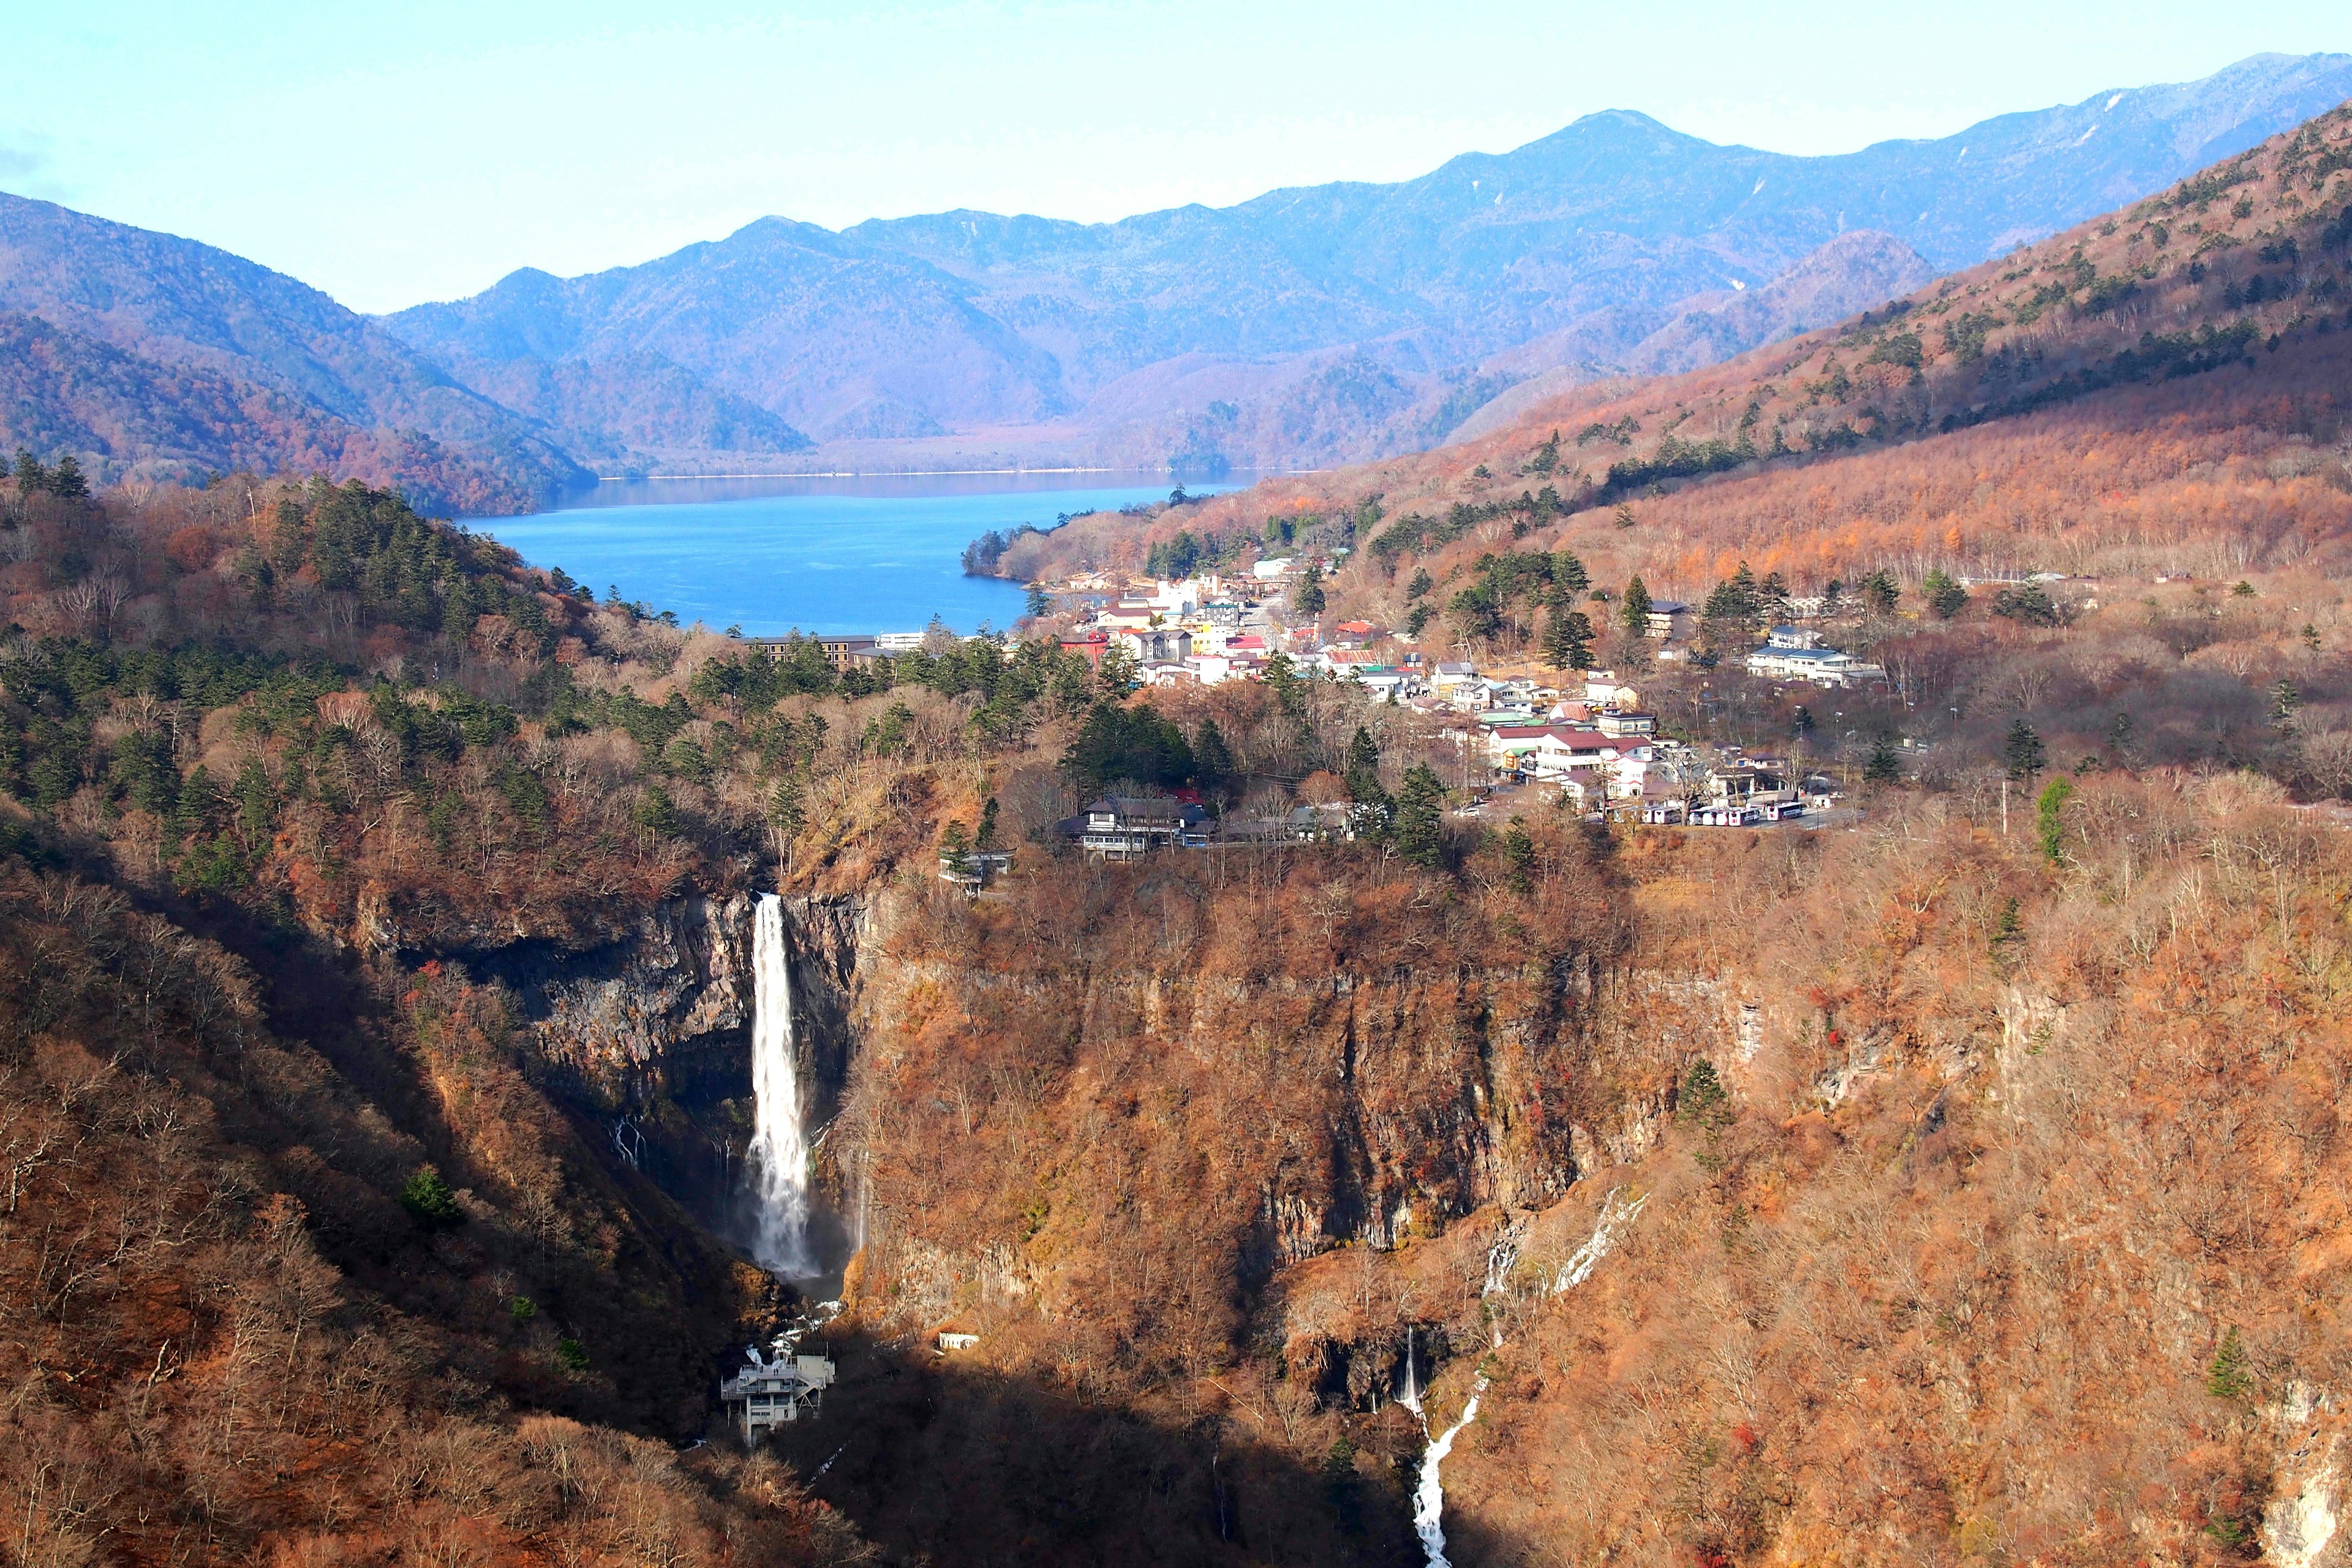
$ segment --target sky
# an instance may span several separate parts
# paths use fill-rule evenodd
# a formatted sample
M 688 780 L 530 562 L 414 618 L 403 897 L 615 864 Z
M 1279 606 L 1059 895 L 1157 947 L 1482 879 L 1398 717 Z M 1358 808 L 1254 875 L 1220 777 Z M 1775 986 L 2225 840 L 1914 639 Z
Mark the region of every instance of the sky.
M 299 278 L 365 311 L 467 296 L 523 265 L 568 275 L 646 260 L 772 213 L 827 226 L 959 207 L 1096 221 L 1192 202 L 1223 205 L 1282 185 L 1412 178 L 1465 151 L 1506 152 L 1601 109 L 1633 108 L 1703 138 L 1809 155 L 1953 132 L 1994 113 L 2082 100 L 2103 89 L 2196 79 L 2255 52 L 2352 51 L 2352 6 L 2340 0 L 1963 5 L 1630 3 L 1344 0 L 1131 0 L 1124 4 L 903 0 L 751 6 L 714 0 L 434 0 L 79 2 L 18 6 L 5 30 L 9 90 L 0 97 L 0 188 L 216 245 Z

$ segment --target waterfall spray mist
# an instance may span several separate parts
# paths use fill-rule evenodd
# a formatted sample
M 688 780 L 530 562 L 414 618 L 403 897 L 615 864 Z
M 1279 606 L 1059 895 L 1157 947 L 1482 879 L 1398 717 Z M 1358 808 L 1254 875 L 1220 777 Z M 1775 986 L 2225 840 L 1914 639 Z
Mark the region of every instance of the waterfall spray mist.
M 788 1276 L 805 1276 L 815 1271 L 806 1238 L 810 1209 L 808 1151 L 803 1134 L 795 1033 L 782 900 L 774 894 L 761 894 L 756 905 L 753 952 L 755 986 L 752 1050 L 755 1132 L 750 1149 L 749 1173 L 758 1208 L 754 1257 L 764 1268 Z

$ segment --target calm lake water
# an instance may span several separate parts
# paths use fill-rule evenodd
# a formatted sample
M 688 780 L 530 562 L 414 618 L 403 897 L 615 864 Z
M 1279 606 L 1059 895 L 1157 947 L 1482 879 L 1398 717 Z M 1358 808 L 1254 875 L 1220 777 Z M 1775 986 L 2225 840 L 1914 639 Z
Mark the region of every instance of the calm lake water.
M 561 568 L 604 597 L 611 585 L 624 597 L 720 629 L 738 625 L 750 635 L 919 631 L 935 616 L 967 634 L 986 622 L 1005 629 L 1023 613 L 1024 595 L 1016 584 L 961 574 L 963 547 L 983 532 L 1029 522 L 1050 528 L 1057 516 L 1166 499 L 1173 481 L 1147 474 L 1030 474 L 812 479 L 641 480 L 604 484 L 563 509 L 523 517 L 466 520 L 469 527 L 511 546 L 534 565 Z M 1196 495 L 1234 489 L 1237 481 L 1186 487 Z

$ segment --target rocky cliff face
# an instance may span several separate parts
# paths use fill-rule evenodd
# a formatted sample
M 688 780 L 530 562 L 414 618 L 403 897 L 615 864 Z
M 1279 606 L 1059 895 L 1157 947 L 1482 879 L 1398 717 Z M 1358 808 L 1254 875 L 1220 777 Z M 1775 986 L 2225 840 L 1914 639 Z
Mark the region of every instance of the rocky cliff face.
M 529 1053 L 546 1080 L 583 1115 L 603 1123 L 616 1156 L 645 1173 L 723 1234 L 734 1228 L 735 1189 L 751 1121 L 751 1031 L 757 1000 L 751 953 L 753 895 L 685 896 L 646 907 L 613 941 L 580 951 L 545 941 L 527 941 L 488 952 L 456 953 L 478 977 L 505 985 L 519 1000 Z M 853 996 L 865 905 L 856 899 L 787 899 L 785 914 L 803 1081 L 812 1092 L 805 1112 L 813 1131 L 833 1120 L 854 1052 Z

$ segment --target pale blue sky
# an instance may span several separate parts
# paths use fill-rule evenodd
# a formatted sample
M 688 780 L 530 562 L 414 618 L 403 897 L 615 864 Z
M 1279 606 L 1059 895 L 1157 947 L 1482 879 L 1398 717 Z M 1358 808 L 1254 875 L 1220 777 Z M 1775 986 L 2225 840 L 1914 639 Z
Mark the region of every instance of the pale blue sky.
M 1192 201 L 1222 205 L 1280 184 L 1412 177 L 1465 150 L 1504 151 L 1603 107 L 1634 108 L 1706 138 L 1802 153 L 1846 151 L 1885 137 L 1941 135 L 1992 113 L 2081 100 L 2102 89 L 2196 78 L 2256 51 L 2352 50 L 2352 6 L 2341 0 L 2060 5 L 1975 0 L 1964 5 L 1559 3 L 999 3 L 740 5 L 716 0 L 529 0 L 499 5 L 441 0 L 134 4 L 19 5 L 0 35 L 0 187 L 210 242 L 295 275 L 365 310 L 470 294 L 522 264 L 568 274 L 643 260 L 772 212 L 827 225 L 961 206 L 1096 220 Z

